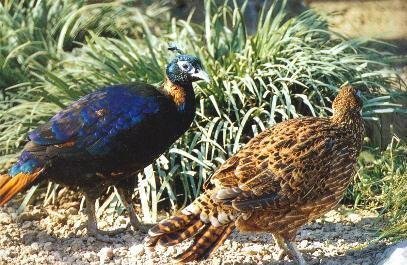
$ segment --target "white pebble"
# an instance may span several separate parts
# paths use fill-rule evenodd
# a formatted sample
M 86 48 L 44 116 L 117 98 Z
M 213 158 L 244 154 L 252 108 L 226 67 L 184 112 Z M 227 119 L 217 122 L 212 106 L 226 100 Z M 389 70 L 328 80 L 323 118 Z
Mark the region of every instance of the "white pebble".
M 102 265 L 105 260 L 110 260 L 112 259 L 114 254 L 113 253 L 113 249 L 109 247 L 104 247 L 99 251 L 98 255 L 100 258 L 100 262 Z
M 135 256 L 139 255 L 143 255 L 144 253 L 144 248 L 143 244 L 139 244 L 131 246 L 129 250 L 131 255 Z

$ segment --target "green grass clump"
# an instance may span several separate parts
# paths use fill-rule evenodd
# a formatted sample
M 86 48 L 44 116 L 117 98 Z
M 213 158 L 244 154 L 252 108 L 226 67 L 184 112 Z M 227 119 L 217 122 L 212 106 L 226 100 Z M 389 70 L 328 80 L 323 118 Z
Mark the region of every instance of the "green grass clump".
M 216 168 L 256 134 L 279 121 L 306 115 L 319 116 L 329 116 L 331 103 L 339 87 L 348 81 L 362 90 L 364 103 L 363 115 L 367 119 L 376 119 L 376 113 L 404 111 L 399 105 L 392 103 L 392 98 L 400 95 L 394 89 L 404 85 L 386 63 L 386 54 L 370 48 L 369 41 L 342 37 L 328 30 L 326 21 L 311 11 L 290 19 L 285 16 L 284 5 L 263 10 L 255 35 L 249 35 L 242 15 L 244 7 L 216 6 L 210 1 L 205 1 L 205 21 L 203 25 L 194 24 L 189 20 L 172 19 L 152 25 L 148 17 L 137 20 L 138 30 L 132 31 L 110 29 L 109 34 L 102 34 L 97 23 L 82 38 L 78 38 L 71 50 L 61 49 L 61 39 L 66 39 L 68 26 L 63 26 L 58 37 L 52 39 L 57 40 L 56 59 L 44 66 L 37 67 L 30 72 L 37 78 L 17 85 L 18 90 L 10 90 L 10 99 L 2 101 L 6 104 L 12 102 L 13 107 L 0 109 L 0 153 L 4 155 L 0 162 L 3 166 L 22 149 L 26 132 L 77 98 L 103 85 L 141 80 L 158 85 L 163 80 L 165 66 L 172 56 L 167 50 L 168 42 L 176 42 L 188 52 L 199 56 L 213 79 L 210 85 L 199 84 L 196 90 L 198 106 L 196 119 L 191 129 L 151 166 L 147 167 L 140 176 L 138 190 L 145 222 L 155 221 L 159 204 L 165 201 L 173 208 L 188 203 L 200 193 L 202 184 Z M 89 14 L 96 6 L 82 6 Z M 64 25 L 72 25 L 74 20 L 67 19 Z M 108 23 L 102 22 L 105 28 Z
M 116 1 L 105 3 L 88 4 L 86 0 L 47 0 L 41 1 L 19 0 L 5 0 L 0 3 L 0 94 L 3 101 L 6 95 L 17 94 L 16 90 L 25 82 L 35 81 L 43 68 L 48 69 L 62 60 L 65 51 L 69 51 L 78 45 L 77 42 L 83 42 L 87 32 L 91 30 L 102 36 L 117 36 L 118 31 L 134 36 L 140 36 L 143 32 L 142 24 L 148 23 L 151 27 L 168 17 L 168 7 L 160 7 L 160 1 L 145 8 L 136 7 L 138 1 Z M 13 89 L 9 87 L 17 86 Z
M 376 147 L 365 147 L 359 158 L 359 169 L 353 185 L 349 188 L 344 200 L 348 202 L 353 202 L 355 207 L 360 207 L 372 209 L 377 211 L 388 221 L 388 225 L 381 231 L 380 236 L 395 240 L 407 238 L 407 144 L 396 137 L 394 137 L 386 150 L 380 150 Z

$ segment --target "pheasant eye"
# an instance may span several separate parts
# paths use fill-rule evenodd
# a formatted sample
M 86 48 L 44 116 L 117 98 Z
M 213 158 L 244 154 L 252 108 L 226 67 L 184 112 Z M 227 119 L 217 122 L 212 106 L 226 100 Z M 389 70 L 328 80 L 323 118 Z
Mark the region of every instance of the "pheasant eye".
M 180 68 L 184 71 L 189 71 L 191 69 L 191 65 L 187 62 L 181 62 L 178 64 Z
M 192 67 L 188 64 L 183 64 L 182 66 L 182 70 L 183 69 L 187 71 Z

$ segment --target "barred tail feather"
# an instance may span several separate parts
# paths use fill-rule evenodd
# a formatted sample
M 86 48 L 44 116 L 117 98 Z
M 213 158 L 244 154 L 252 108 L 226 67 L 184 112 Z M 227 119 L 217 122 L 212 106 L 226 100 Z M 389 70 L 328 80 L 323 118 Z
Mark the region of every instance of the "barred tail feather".
M 158 244 L 162 246 L 172 246 L 178 244 L 191 237 L 195 235 L 205 224 L 205 223 L 198 218 L 190 223 L 188 227 L 185 228 L 175 232 L 167 234 L 165 234 L 159 239 Z
M 34 171 L 34 173 L 20 173 L 16 175 L 13 177 L 6 175 L 1 175 L 0 178 L 0 206 L 2 206 L 6 203 L 19 192 L 25 189 L 27 186 L 35 181 L 41 173 L 43 171 L 38 169 L 39 170 Z
M 219 248 L 227 238 L 233 231 L 235 227 L 234 223 L 230 223 L 230 224 L 218 227 L 216 227 L 210 224 L 206 224 L 204 228 L 196 235 L 193 243 L 188 249 L 179 255 L 174 258 L 179 262 L 186 263 L 186 262 L 203 260 L 207 258 L 215 251 Z
M 158 242 L 167 235 L 170 235 L 181 230 L 185 230 L 188 226 L 195 218 L 197 217 L 193 215 L 189 215 L 181 214 L 170 218 L 159 223 L 150 229 L 148 233 L 148 237 L 144 240 L 147 247 L 155 247 Z
M 187 207 L 179 214 L 161 222 L 149 230 L 149 234 L 145 241 L 147 247 L 154 247 L 158 244 L 164 246 L 172 246 L 192 237 L 194 237 L 194 242 L 187 250 L 174 258 L 180 262 L 186 262 L 204 259 L 210 256 L 226 239 L 231 233 L 235 226 L 233 218 L 223 212 L 219 213 L 218 205 L 212 200 L 208 194 L 203 194 L 193 203 Z

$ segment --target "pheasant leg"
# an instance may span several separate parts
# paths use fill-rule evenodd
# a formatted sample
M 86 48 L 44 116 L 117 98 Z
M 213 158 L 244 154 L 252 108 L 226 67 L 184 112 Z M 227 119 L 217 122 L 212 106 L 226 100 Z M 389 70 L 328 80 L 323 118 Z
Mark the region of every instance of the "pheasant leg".
M 147 233 L 149 228 L 148 226 L 141 224 L 138 218 L 134 208 L 131 202 L 131 193 L 128 192 L 128 189 L 125 189 L 119 186 L 120 187 L 116 187 L 122 201 L 125 207 L 128 212 L 130 219 L 130 223 L 134 230 L 137 231 L 137 230 L 144 233 Z
M 301 253 L 295 245 L 295 244 L 286 239 L 284 239 L 284 241 L 288 249 L 290 254 L 299 265 L 306 265 L 305 259 L 303 257 Z
M 272 234 L 274 240 L 279 250 L 277 257 L 278 260 L 283 260 L 285 256 L 291 257 L 290 252 L 290 251 L 284 241 L 284 238 L 278 235 L 274 234 Z
M 112 240 L 107 236 L 113 236 L 118 234 L 121 233 L 127 229 L 125 228 L 121 228 L 109 231 L 105 231 L 98 229 L 97 224 L 96 214 L 95 207 L 95 203 L 96 199 L 88 196 L 85 196 L 86 200 L 86 213 L 88 217 L 87 226 L 87 231 L 89 236 L 94 236 L 97 240 L 105 242 L 112 242 Z

